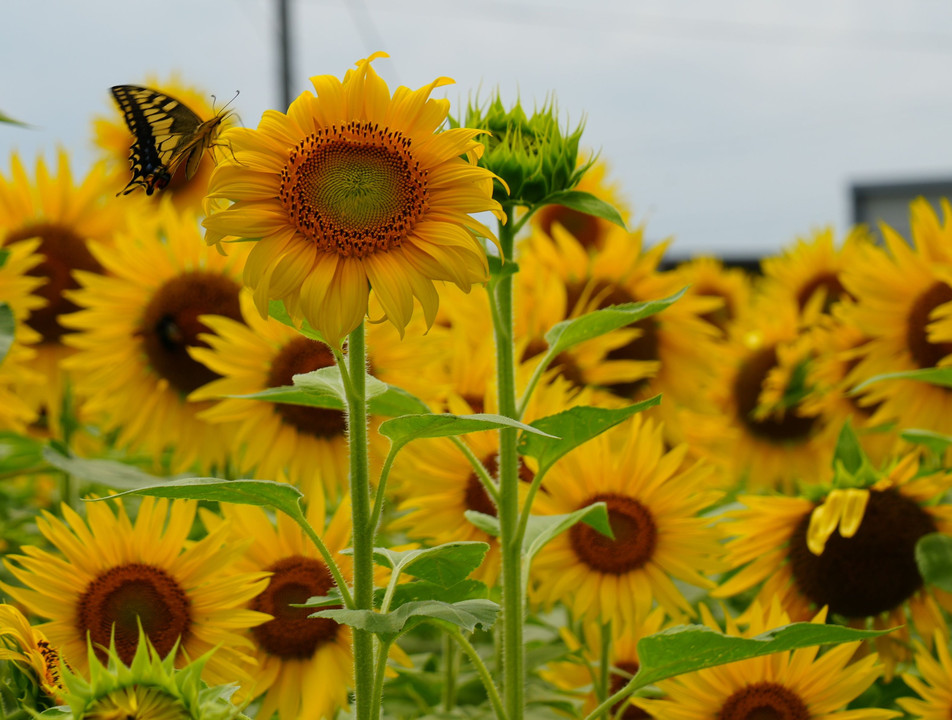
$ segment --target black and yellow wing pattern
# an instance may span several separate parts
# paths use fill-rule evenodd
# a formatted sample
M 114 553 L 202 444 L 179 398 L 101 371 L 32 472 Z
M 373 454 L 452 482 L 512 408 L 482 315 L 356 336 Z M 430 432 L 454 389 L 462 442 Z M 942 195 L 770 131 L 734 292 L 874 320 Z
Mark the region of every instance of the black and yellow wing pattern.
M 135 140 L 130 151 L 132 178 L 128 184 L 119 194 L 127 194 L 141 186 L 148 195 L 167 186 L 178 168 L 184 163 L 186 179 L 191 179 L 196 172 L 206 149 L 213 145 L 225 116 L 221 113 L 206 122 L 179 100 L 153 89 L 132 85 L 117 85 L 110 89 Z

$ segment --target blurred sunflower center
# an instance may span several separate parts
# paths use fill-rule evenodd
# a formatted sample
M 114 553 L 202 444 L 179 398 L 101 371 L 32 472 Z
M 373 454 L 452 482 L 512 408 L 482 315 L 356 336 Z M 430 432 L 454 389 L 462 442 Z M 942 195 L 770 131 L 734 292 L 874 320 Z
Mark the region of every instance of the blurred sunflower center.
M 598 251 L 603 248 L 605 233 L 603 227 L 595 216 L 583 213 L 561 205 L 547 205 L 538 212 L 537 220 L 542 231 L 552 237 L 552 226 L 557 223 L 577 239 L 584 248 L 590 251 Z
M 798 587 L 808 598 L 819 606 L 829 605 L 830 611 L 850 618 L 869 617 L 895 608 L 915 593 L 924 584 L 915 561 L 915 544 L 922 536 L 937 531 L 933 518 L 915 502 L 893 489 L 871 490 L 861 525 L 853 538 L 843 538 L 837 530 L 829 539 L 822 554 L 817 557 L 807 549 L 806 538 L 810 516 L 808 512 L 799 523 L 791 536 L 789 554 L 792 573 Z
M 334 584 L 331 574 L 323 563 L 315 559 L 295 555 L 281 559 L 266 569 L 273 573 L 265 590 L 252 601 L 252 609 L 273 615 L 274 619 L 252 629 L 253 634 L 261 647 L 270 654 L 287 659 L 309 659 L 319 647 L 334 640 L 340 627 L 337 622 L 326 618 L 308 618 L 313 609 L 292 607 L 291 603 L 304 603 L 309 597 L 326 595 Z
M 595 495 L 584 504 L 602 501 L 607 505 L 609 521 L 615 539 L 609 538 L 590 526 L 582 523 L 572 526 L 569 532 L 570 543 L 577 556 L 591 567 L 603 573 L 619 575 L 641 568 L 653 557 L 657 542 L 657 527 L 651 512 L 635 499 L 610 493 Z
M 621 690 L 639 670 L 639 663 L 635 661 L 615 661 L 614 666 L 625 673 L 613 671 L 611 677 L 609 696 Z M 611 716 L 615 717 L 620 705 L 625 702 L 625 711 L 620 715 L 620 720 L 643 720 L 651 718 L 651 715 L 641 708 L 630 704 L 627 699 L 613 705 Z
M 334 356 L 325 344 L 299 335 L 284 345 L 272 361 L 267 379 L 268 387 L 292 386 L 294 374 L 303 374 L 334 365 Z M 274 407 L 284 423 L 291 426 L 301 433 L 320 438 L 330 438 L 342 436 L 346 429 L 344 412 L 334 409 L 310 407 L 284 403 L 277 403 Z
M 572 354 L 566 351 L 555 356 L 550 365 L 558 374 L 577 388 L 581 388 L 586 385 L 585 378 L 581 369 Z M 548 348 L 548 344 L 543 337 L 535 337 L 529 341 L 520 357 L 520 362 L 524 362 L 544 352 Z
M 411 141 L 401 133 L 372 123 L 354 121 L 342 127 L 332 126 L 309 135 L 291 149 L 288 160 L 282 171 L 279 197 L 291 221 L 302 234 L 314 242 L 319 251 L 349 258 L 363 258 L 399 247 L 426 211 L 429 201 L 427 173 L 411 153 Z
M 776 346 L 772 345 L 753 352 L 742 363 L 734 381 L 733 390 L 739 419 L 754 436 L 774 443 L 801 442 L 810 437 L 816 423 L 815 418 L 796 414 L 795 409 L 785 412 L 782 416 L 772 415 L 757 420 L 756 413 L 763 384 L 769 373 L 778 363 Z
M 907 347 L 913 359 L 920 368 L 929 368 L 936 367 L 943 358 L 952 352 L 952 343 L 946 342 L 929 342 L 927 329 L 930 322 L 930 316 L 933 310 L 946 303 L 952 301 L 952 287 L 943 282 L 936 282 L 918 297 L 910 310 L 907 320 Z
M 188 347 L 208 347 L 207 343 L 199 339 L 199 334 L 212 332 L 198 317 L 202 315 L 220 315 L 242 322 L 239 299 L 240 286 L 232 280 L 214 272 L 193 271 L 181 274 L 164 283 L 154 295 L 144 310 L 139 332 L 151 368 L 181 393 L 187 394 L 220 376 L 188 354 Z
M 143 630 L 160 655 L 165 657 L 180 638 L 185 642 L 191 626 L 191 603 L 184 590 L 176 580 L 159 567 L 137 563 L 131 563 L 111 568 L 93 580 L 79 599 L 77 616 L 78 628 L 84 636 L 88 632 L 94 648 L 109 647 L 113 631 L 117 653 L 124 663 L 131 664 L 136 648 L 139 635 L 138 624 L 141 623 Z M 100 659 L 105 662 L 106 654 L 97 649 Z
M 474 471 L 469 476 L 465 490 L 464 502 L 467 509 L 472 510 L 496 517 L 498 510 Z M 494 454 L 482 459 L 482 463 L 491 477 L 498 480 L 498 456 Z M 534 473 L 520 457 L 519 462 L 519 481 L 527 483 L 531 483 L 534 478 Z
M 832 307 L 844 296 L 850 297 L 848 293 L 835 273 L 829 272 L 816 275 L 803 285 L 797 295 L 798 308 L 802 311 L 807 305 L 816 292 L 824 291 L 825 297 L 821 310 L 828 315 Z
M 802 699 L 794 692 L 785 686 L 771 682 L 760 682 L 746 686 L 732 694 L 724 703 L 717 717 L 721 720 L 809 720 L 811 714 Z
M 39 223 L 25 226 L 8 234 L 5 244 L 38 237 L 41 241 L 37 251 L 43 258 L 41 262 L 28 271 L 28 275 L 47 280 L 36 292 L 46 301 L 46 305 L 33 311 L 27 321 L 28 325 L 41 334 L 45 343 L 57 343 L 67 330 L 60 325 L 58 317 L 63 314 L 74 312 L 80 308 L 64 296 L 64 291 L 76 289 L 79 285 L 72 275 L 72 270 L 82 270 L 98 273 L 102 273 L 102 267 L 89 251 L 84 240 L 67 228 L 49 223 Z

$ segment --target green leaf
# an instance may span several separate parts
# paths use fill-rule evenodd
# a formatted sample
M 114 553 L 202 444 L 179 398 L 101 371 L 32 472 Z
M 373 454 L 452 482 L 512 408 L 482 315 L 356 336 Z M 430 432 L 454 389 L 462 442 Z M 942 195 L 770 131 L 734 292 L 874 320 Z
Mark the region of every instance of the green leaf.
M 631 685 L 633 690 L 688 672 L 779 652 L 820 645 L 851 642 L 881 635 L 888 631 L 858 630 L 835 625 L 801 622 L 780 627 L 750 638 L 729 636 L 705 626 L 695 625 L 679 626 L 642 638 L 636 647 L 640 668 Z
M 395 445 L 400 446 L 417 439 L 455 436 L 468 433 L 510 427 L 517 428 L 530 433 L 545 434 L 540 430 L 509 418 L 493 414 L 456 415 L 450 414 L 434 414 L 433 413 L 402 416 L 385 421 L 380 425 L 379 432 L 390 439 Z
M 134 489 L 166 482 L 165 478 L 149 474 L 122 462 L 102 459 L 85 459 L 58 451 L 56 447 L 49 446 L 42 449 L 42 457 L 50 465 L 84 482 L 99 484 L 112 488 Z
M 10 474 L 35 468 L 44 462 L 43 454 L 45 447 L 44 441 L 9 431 L 2 431 L 0 435 L 0 473 Z
M 866 456 L 860 444 L 851 422 L 847 420 L 840 431 L 835 451 L 833 465 L 834 469 L 840 466 L 851 475 L 856 475 L 866 462 Z
M 269 316 L 285 325 L 294 329 L 302 335 L 310 339 L 327 344 L 324 339 L 321 333 L 312 327 L 307 321 L 303 321 L 300 326 L 296 325 L 288 313 L 283 301 L 279 300 L 270 300 L 268 311 Z
M 436 600 L 448 603 L 454 603 L 469 599 L 488 598 L 489 591 L 485 583 L 472 579 L 466 579 L 453 585 L 445 587 L 438 584 L 423 580 L 398 584 L 391 600 L 391 610 L 408 603 L 429 600 Z M 378 593 L 382 596 L 385 590 L 381 589 Z
M 0 269 L 4 266 L 9 257 L 10 253 L 9 249 L 5 248 L 0 248 Z
M 330 588 L 325 596 L 314 596 L 310 597 L 303 603 L 288 603 L 294 607 L 317 608 L 331 606 L 339 607 L 344 604 L 340 589 L 335 586 Z
M 314 613 L 309 617 L 326 617 L 347 625 L 374 633 L 387 642 L 394 640 L 398 635 L 424 622 L 439 621 L 449 623 L 471 632 L 479 625 L 488 630 L 494 623 L 500 607 L 495 603 L 485 599 L 473 599 L 452 603 L 448 603 L 432 600 L 407 603 L 388 613 L 380 613 L 367 610 L 356 610 L 340 609 L 322 610 Z
M 952 436 L 945 435 L 932 431 L 920 429 L 909 429 L 901 432 L 900 437 L 904 440 L 911 443 L 923 445 L 936 455 L 942 456 L 952 443 Z
M 260 400 L 275 403 L 283 403 L 342 411 L 344 410 L 344 403 L 341 398 L 330 392 L 321 392 L 309 390 L 295 386 L 281 386 L 264 390 L 259 392 L 240 395 L 229 395 L 225 397 Z
M 622 228 L 626 227 L 624 220 L 616 208 L 603 200 L 587 192 L 574 190 L 552 193 L 543 199 L 540 205 L 561 205 L 585 214 L 601 218 Z
M 5 114 L 4 112 L 0 111 L 0 123 L 3 123 L 15 125 L 26 128 L 31 127 L 27 123 L 17 120 Z
M 0 303 L 0 364 L 2 364 L 13 344 L 15 337 L 16 324 L 12 309 L 8 303 Z
M 547 354 L 553 357 L 565 350 L 582 342 L 601 336 L 655 314 L 667 308 L 681 297 L 687 288 L 665 299 L 610 306 L 578 317 L 557 323 L 546 333 L 545 338 L 549 346 Z
M 551 540 L 564 531 L 581 521 L 587 524 L 610 538 L 614 538 L 607 512 L 607 507 L 605 503 L 600 501 L 568 514 L 560 515 L 533 515 L 529 517 L 523 542 L 523 551 L 526 557 L 530 560 Z
M 504 261 L 496 255 L 488 255 L 488 261 L 491 278 L 498 279 L 516 274 L 519 270 L 518 264 L 511 260 Z
M 917 565 L 922 578 L 927 584 L 934 585 L 947 592 L 952 592 L 952 537 L 939 533 L 931 533 L 919 538 L 915 548 L 915 556 Z
M 500 533 L 500 527 L 498 519 L 495 516 L 472 510 L 464 510 L 464 517 L 472 524 L 479 529 L 493 537 L 498 537 Z
M 559 459 L 576 447 L 622 422 L 636 413 L 660 403 L 661 395 L 646 400 L 623 408 L 615 409 L 584 406 L 574 407 L 560 413 L 537 420 L 530 424 L 537 429 L 544 431 L 547 435 L 522 433 L 519 442 L 519 454 L 536 458 L 539 463 L 539 474 L 544 473 Z
M 874 376 L 853 387 L 849 394 L 855 394 L 875 383 L 887 380 L 907 380 L 924 382 L 943 387 L 952 388 L 952 367 L 943 367 L 939 368 L 928 368 L 887 373 Z
M 385 392 L 369 398 L 368 407 L 370 414 L 387 417 L 395 417 L 403 415 L 429 413 L 429 408 L 424 401 L 405 390 L 390 384 Z
M 301 513 L 299 502 L 303 495 L 296 487 L 287 483 L 261 480 L 222 480 L 214 478 L 186 478 L 138 488 L 118 493 L 109 497 L 117 497 L 129 494 L 139 494 L 158 497 L 199 500 L 274 507 L 295 518 L 300 517 Z M 108 498 L 96 498 L 103 500 Z
M 474 570 L 478 568 L 489 549 L 489 545 L 483 542 L 467 541 L 458 541 L 444 544 L 429 548 L 401 551 L 397 551 L 386 548 L 374 548 L 374 557 L 378 564 L 392 569 L 396 574 L 405 573 L 444 587 L 448 587 L 462 581 Z

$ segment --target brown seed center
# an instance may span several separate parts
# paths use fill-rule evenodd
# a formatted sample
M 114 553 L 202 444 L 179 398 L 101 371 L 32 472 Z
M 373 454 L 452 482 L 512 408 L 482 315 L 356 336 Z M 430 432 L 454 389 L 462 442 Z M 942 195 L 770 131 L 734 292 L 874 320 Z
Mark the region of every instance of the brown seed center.
M 294 375 L 308 373 L 326 367 L 333 366 L 335 361 L 332 352 L 325 344 L 299 335 L 284 345 L 272 361 L 267 380 L 269 387 L 292 386 Z M 346 426 L 345 416 L 340 410 L 311 407 L 286 403 L 278 403 L 273 406 L 284 423 L 301 433 L 319 438 L 333 438 L 343 436 Z
M 811 715 L 806 705 L 799 695 L 783 685 L 772 682 L 760 682 L 746 686 L 735 692 L 726 700 L 717 715 L 717 720 L 809 720 Z
M 952 343 L 946 342 L 935 343 L 928 340 L 927 329 L 930 322 L 930 316 L 933 310 L 946 303 L 952 301 L 952 287 L 943 282 L 936 282 L 916 299 L 907 317 L 906 338 L 908 349 L 913 359 L 920 368 L 929 368 L 936 367 L 941 360 L 952 351 Z
M 590 567 L 605 574 L 621 575 L 641 568 L 654 557 L 658 537 L 656 524 L 650 511 L 634 498 L 613 494 L 600 494 L 591 498 L 585 505 L 604 500 L 607 506 L 609 521 L 615 539 L 609 538 L 587 524 L 578 523 L 569 530 L 570 543 L 577 556 Z

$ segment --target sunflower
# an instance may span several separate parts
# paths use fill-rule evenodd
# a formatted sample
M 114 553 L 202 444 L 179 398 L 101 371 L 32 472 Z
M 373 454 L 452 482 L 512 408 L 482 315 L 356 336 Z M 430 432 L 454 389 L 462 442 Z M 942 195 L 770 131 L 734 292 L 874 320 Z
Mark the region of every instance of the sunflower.
M 207 317 L 202 319 L 213 332 L 202 336 L 208 347 L 191 347 L 191 355 L 220 377 L 190 394 L 190 400 L 201 401 L 205 409 L 199 415 L 201 419 L 213 423 L 230 423 L 234 429 L 234 443 L 244 447 L 237 469 L 242 473 L 254 470 L 260 478 L 274 479 L 282 475 L 308 495 L 325 492 L 336 497 L 348 487 L 349 475 L 345 416 L 340 410 L 270 402 L 228 396 L 252 394 L 276 387 L 292 385 L 293 375 L 333 366 L 335 358 L 327 345 L 304 336 L 276 320 L 261 317 L 255 310 L 250 294 L 242 292 L 242 315 L 247 325 L 227 317 Z M 384 451 L 377 447 L 377 458 Z
M 547 544 L 533 562 L 533 587 L 529 593 L 534 602 L 549 607 L 562 601 L 576 618 L 617 624 L 634 623 L 646 616 L 656 602 L 672 615 L 693 612 L 674 580 L 704 588 L 715 586 L 704 574 L 719 569 L 718 533 L 701 513 L 719 500 L 721 493 L 709 488 L 710 474 L 707 465 L 685 463 L 686 445 L 680 445 L 666 453 L 661 425 L 638 416 L 602 434 L 565 456 L 548 473 L 533 508 L 537 515 L 567 514 L 599 501 L 606 503 L 614 540 L 587 525 L 579 523 Z
M 560 627 L 560 634 L 568 649 L 580 659 L 576 660 L 551 663 L 539 674 L 561 690 L 580 694 L 583 699 L 582 716 L 588 716 L 600 702 L 592 688 L 598 683 L 602 670 L 600 666 L 603 642 L 601 628 L 595 623 L 585 623 L 577 635 L 568 627 Z M 663 608 L 657 606 L 644 621 L 632 627 L 612 626 L 609 638 L 610 646 L 607 658 L 611 666 L 607 694 L 612 695 L 621 689 L 638 671 L 640 667 L 637 650 L 638 643 L 642 638 L 660 631 L 665 619 Z M 619 720 L 642 720 L 648 717 L 641 708 L 628 703 Z M 617 704 L 611 711 L 613 718 L 618 710 Z
M 42 158 L 37 159 L 35 179 L 31 180 L 19 156 L 14 153 L 11 159 L 11 171 L 8 177 L 0 176 L 0 245 L 8 249 L 24 240 L 36 239 L 40 242 L 33 250 L 39 257 L 26 272 L 30 278 L 39 280 L 37 286 L 28 290 L 35 296 L 26 305 L 25 325 L 40 336 L 31 366 L 45 378 L 41 384 L 24 383 L 19 392 L 21 401 L 40 414 L 48 429 L 58 437 L 62 437 L 60 416 L 67 380 L 60 363 L 70 352 L 62 343 L 69 330 L 59 321 L 65 314 L 74 312 L 78 308 L 67 295 L 78 285 L 72 271 L 102 272 L 103 267 L 90 251 L 89 242 L 94 241 L 109 246 L 115 233 L 125 226 L 125 216 L 120 205 L 114 202 L 108 178 L 102 165 L 95 165 L 79 183 L 74 182 L 67 152 L 59 151 L 53 173 Z M 14 292 L 19 296 L 22 287 Z
M 729 336 L 710 360 L 713 371 L 713 379 L 698 389 L 695 404 L 702 409 L 683 408 L 680 420 L 692 452 L 718 467 L 729 484 L 745 484 L 750 488 L 791 487 L 797 482 L 814 483 L 828 479 L 838 428 L 825 417 L 805 412 L 801 405 L 806 392 L 801 375 L 814 356 L 810 336 L 799 332 L 796 307 L 789 301 L 768 307 L 761 295 L 744 321 L 733 325 Z
M 909 687 L 918 694 L 919 698 L 907 697 L 897 699 L 898 705 L 910 715 L 921 720 L 947 720 L 952 714 L 952 656 L 946 643 L 942 642 L 942 638 L 937 638 L 934 643 L 936 654 L 935 658 L 922 643 L 916 646 L 915 662 L 918 673 L 904 673 L 902 677 Z
M 844 288 L 857 300 L 843 309 L 843 321 L 854 326 L 869 339 L 861 348 L 856 366 L 848 378 L 856 383 L 880 374 L 946 366 L 952 363 L 952 324 L 949 320 L 952 309 L 952 206 L 943 200 L 944 221 L 940 222 L 927 200 L 919 199 L 910 205 L 912 243 L 907 242 L 887 225 L 882 228 L 886 248 L 867 247 L 858 259 L 843 275 Z M 867 387 L 863 403 L 877 408 L 870 421 L 875 423 L 896 422 L 900 428 L 920 428 L 952 435 L 952 389 L 926 383 L 899 379 L 881 381 Z
M 266 615 L 241 608 L 266 586 L 266 573 L 234 573 L 226 577 L 224 573 L 245 549 L 241 543 L 224 544 L 226 527 L 194 543 L 188 543 L 197 504 L 192 502 L 144 498 L 133 524 L 120 501 L 115 503 L 115 512 L 108 502 L 89 503 L 86 521 L 68 506 L 61 506 L 65 522 L 44 511 L 36 525 L 58 554 L 26 545 L 22 555 L 9 556 L 3 563 L 23 587 L 0 584 L 4 592 L 35 614 L 50 620 L 39 626 L 69 665 L 80 675 L 88 676 L 87 635 L 100 653 L 114 641 L 120 659 L 127 664 L 133 660 L 138 642 L 140 622 L 152 644 L 163 658 L 178 644 L 178 667 L 218 646 L 206 667 L 205 679 L 212 683 L 247 680 L 252 665 L 241 647 L 247 644 L 238 633 L 267 619 Z
M 215 313 L 240 320 L 239 284 L 234 267 L 240 256 L 224 257 L 202 245 L 195 216 L 177 214 L 167 201 L 155 212 L 130 219 L 129 233 L 118 237 L 114 248 L 91 244 L 94 255 L 110 275 L 79 273 L 82 288 L 70 296 L 82 309 L 62 321 L 77 332 L 68 335 L 68 343 L 79 351 L 64 363 L 74 373 L 77 392 L 85 397 L 89 410 L 103 415 L 103 428 L 118 431 L 118 443 L 149 453 L 154 459 L 169 451 L 171 471 L 180 472 L 198 463 L 202 469 L 223 468 L 233 444 L 227 428 L 202 421 L 196 415 L 210 404 L 188 403 L 187 394 L 219 376 L 189 356 L 187 349 L 204 343 L 198 336 L 208 330 L 198 316 Z
M 114 194 L 125 187 L 130 178 L 130 148 L 136 140 L 126 125 L 122 113 L 115 103 L 111 103 L 111 111 L 108 116 L 98 116 L 93 121 L 94 142 L 101 151 L 110 174 L 111 189 Z M 215 164 L 209 153 L 205 153 L 194 176 L 190 179 L 186 179 L 184 162 L 178 169 L 167 188 L 160 194 L 150 198 L 138 193 L 133 197 L 123 198 L 122 202 L 132 205 L 158 202 L 161 197 L 170 197 L 177 209 L 195 212 L 199 210 L 205 197 L 212 170 Z M 145 86 L 173 97 L 195 113 L 204 120 L 214 117 L 217 112 L 209 101 L 212 96 L 194 86 L 187 84 L 179 74 L 173 73 L 166 80 L 154 75 L 146 75 Z M 230 115 L 226 115 L 222 123 L 223 128 L 233 123 Z
M 870 708 L 846 710 L 846 706 L 875 682 L 881 673 L 876 656 L 871 655 L 850 663 L 859 642 L 839 644 L 820 655 L 819 647 L 811 647 L 759 657 L 701 670 L 659 682 L 658 687 L 665 697 L 658 699 L 636 697 L 631 701 L 654 717 L 675 720 L 735 720 L 759 717 L 822 720 L 884 720 L 901 714 L 891 710 Z M 789 623 L 791 619 L 775 604 L 756 609 L 744 636 L 751 637 Z M 727 617 L 726 630 L 729 635 L 740 635 L 737 624 Z M 702 606 L 706 624 L 720 630 L 707 608 Z M 810 620 L 821 625 L 825 620 L 825 611 L 821 611 Z
M 276 524 L 263 509 L 256 506 L 224 504 L 221 517 L 203 511 L 202 520 L 213 531 L 224 524 L 230 525 L 233 541 L 252 540 L 248 551 L 235 567 L 236 572 L 269 574 L 267 585 L 254 597 L 245 599 L 245 606 L 272 615 L 273 619 L 251 630 L 251 640 L 259 666 L 251 694 L 263 696 L 257 717 L 270 718 L 276 711 L 280 720 L 296 720 L 306 708 L 307 717 L 330 718 L 339 709 L 347 706 L 348 688 L 353 686 L 353 663 L 350 629 L 330 619 L 307 617 L 311 610 L 290 607 L 289 603 L 303 602 L 311 596 L 326 596 L 335 584 L 318 551 L 296 523 L 283 513 L 277 513 Z M 307 516 L 347 578 L 351 579 L 352 557 L 341 553 L 351 542 L 350 506 L 348 501 L 342 502 L 325 526 L 325 507 L 322 495 L 316 494 L 308 503 Z
M 867 495 L 866 503 L 846 503 L 841 491 L 828 491 L 815 500 L 794 496 L 739 496 L 743 508 L 728 512 L 720 526 L 727 537 L 726 561 L 737 572 L 711 593 L 718 597 L 730 597 L 761 585 L 759 596 L 765 601 L 776 596 L 788 615 L 800 622 L 821 606 L 852 623 L 890 629 L 907 623 L 907 616 L 924 640 L 937 631 L 947 632 L 940 606 L 949 605 L 948 595 L 937 589 L 924 587 L 916 564 L 914 548 L 918 538 L 933 532 L 952 533 L 952 506 L 939 500 L 952 486 L 952 474 L 919 475 L 919 459 L 909 453 L 885 472 L 882 478 L 867 490 L 854 490 Z M 876 640 L 890 677 L 897 661 L 906 658 L 909 630 L 905 628 Z M 817 508 L 829 506 L 832 522 L 817 522 Z
M 61 660 L 58 652 L 41 631 L 31 626 L 20 610 L 9 604 L 0 604 L 0 660 L 15 663 L 18 667 L 31 673 L 34 681 L 49 701 L 59 704 L 64 689 L 61 679 Z
M 209 196 L 237 201 L 205 219 L 209 243 L 233 236 L 256 239 L 245 267 L 245 284 L 253 288 L 258 311 L 266 315 L 269 299 L 282 299 L 293 317 L 306 319 L 333 345 L 365 319 L 370 289 L 389 321 L 402 331 L 412 315 L 414 296 L 420 301 L 428 325 L 433 323 L 439 301 L 433 281 L 451 281 L 464 290 L 488 280 L 488 261 L 477 234 L 491 238 L 493 233 L 469 214 L 489 210 L 504 219 L 501 206 L 491 199 L 491 173 L 460 157 L 477 151 L 479 130 L 457 128 L 435 133 L 447 117 L 449 101 L 428 99 L 433 90 L 452 81 L 442 77 L 416 91 L 401 86 L 392 94 L 370 64 L 385 53 L 376 53 L 346 73 L 342 82 L 333 76 L 312 77 L 316 96 L 306 91 L 291 104 L 287 114 L 266 111 L 257 130 L 234 128 L 222 134 L 222 141 L 233 149 L 212 175 Z
M 678 285 L 687 286 L 689 294 L 717 298 L 723 301 L 721 305 L 701 315 L 702 319 L 713 325 L 726 337 L 728 331 L 728 327 L 747 311 L 753 291 L 751 276 L 741 267 L 726 267 L 723 262 L 715 258 L 702 256 L 680 264 L 671 273 L 679 279 Z
M 798 309 L 802 322 L 806 325 L 812 325 L 822 314 L 829 314 L 838 302 L 851 296 L 842 283 L 843 273 L 857 262 L 864 248 L 872 245 L 872 237 L 863 225 L 850 230 L 840 247 L 836 247 L 833 229 L 829 227 L 815 231 L 808 237 L 798 238 L 795 244 L 777 256 L 765 258 L 761 263 L 764 276 L 762 290 L 770 299 L 767 304 L 773 305 L 783 298 L 792 299 Z

